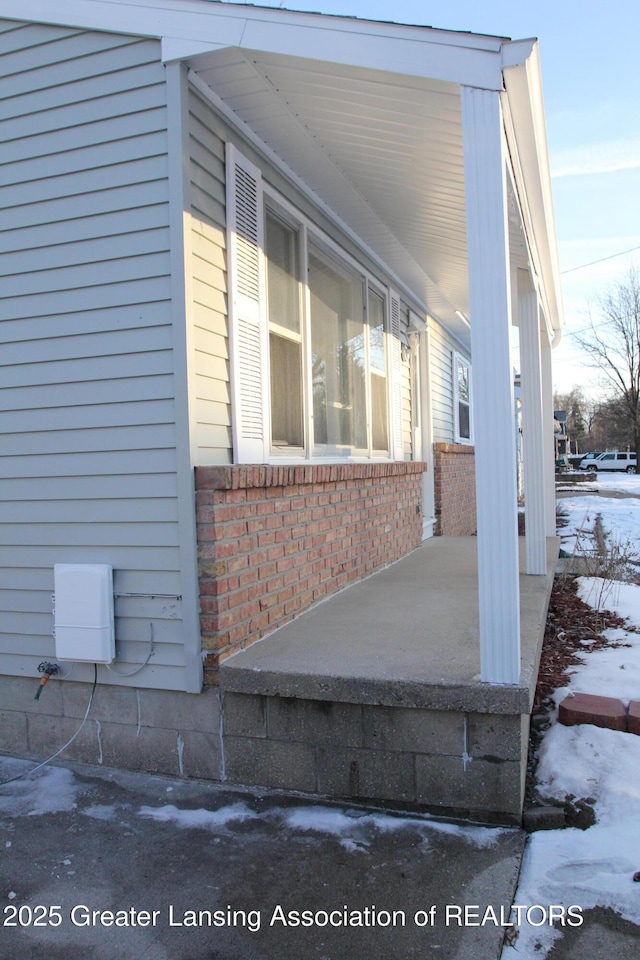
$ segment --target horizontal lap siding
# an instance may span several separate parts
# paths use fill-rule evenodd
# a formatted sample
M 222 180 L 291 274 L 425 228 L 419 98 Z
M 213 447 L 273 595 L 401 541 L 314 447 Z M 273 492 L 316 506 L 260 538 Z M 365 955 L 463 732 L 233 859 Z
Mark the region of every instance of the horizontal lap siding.
M 432 409 L 433 439 L 435 443 L 441 442 L 450 443 L 454 441 L 454 431 L 452 367 L 453 352 L 459 348 L 446 332 L 437 322 L 430 320 L 429 326 L 430 334 L 430 366 Z
M 403 459 L 408 460 L 413 460 L 413 423 L 412 406 L 413 402 L 412 391 L 412 373 L 411 358 L 409 354 L 406 359 L 401 362 L 401 394 Z M 409 307 L 401 300 L 401 334 L 404 344 L 408 344 Z
M 225 143 L 215 129 L 219 124 L 210 107 L 194 89 L 189 90 L 189 122 L 191 209 L 192 315 L 194 327 L 195 372 L 195 435 L 199 465 L 232 463 L 232 449 L 226 290 L 225 243 Z
M 184 687 L 181 619 L 170 284 L 166 93 L 159 43 L 130 37 L 5 22 L 0 29 L 0 135 L 4 144 L 0 160 L 0 342 L 0 419 L 3 492 L 0 561 L 0 671 L 34 676 L 40 659 L 55 659 L 51 607 L 55 562 L 102 562 L 114 565 L 115 594 L 143 594 L 139 597 L 116 596 L 116 630 L 118 657 L 130 665 L 146 660 L 151 630 L 157 648 L 150 665 L 132 681 L 141 686 Z M 87 667 L 76 667 L 74 678 L 85 679 Z M 126 682 L 105 671 L 105 682 Z

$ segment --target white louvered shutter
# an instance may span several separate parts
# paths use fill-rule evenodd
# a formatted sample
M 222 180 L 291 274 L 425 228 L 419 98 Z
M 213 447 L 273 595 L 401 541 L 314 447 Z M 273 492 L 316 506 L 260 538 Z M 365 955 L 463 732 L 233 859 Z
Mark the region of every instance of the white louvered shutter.
M 238 463 L 263 463 L 267 460 L 268 374 L 267 368 L 268 346 L 265 304 L 262 179 L 260 171 L 231 144 L 226 144 L 227 250 L 228 294 L 231 348 L 231 366 L 234 436 L 234 460 Z
M 402 374 L 400 316 L 400 298 L 395 291 L 389 290 L 390 310 L 391 348 L 391 381 L 393 436 L 393 456 L 395 460 L 404 460 L 404 454 L 402 427 Z

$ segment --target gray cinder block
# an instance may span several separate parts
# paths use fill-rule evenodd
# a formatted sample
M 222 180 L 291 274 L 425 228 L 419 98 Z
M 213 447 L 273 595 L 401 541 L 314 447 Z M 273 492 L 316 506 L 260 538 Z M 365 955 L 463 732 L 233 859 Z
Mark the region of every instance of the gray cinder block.
M 363 745 L 362 720 L 362 709 L 360 705 L 327 701 L 303 700 L 292 698 L 268 698 L 267 726 L 269 739 L 295 741 L 319 744 L 330 744 L 359 747 Z

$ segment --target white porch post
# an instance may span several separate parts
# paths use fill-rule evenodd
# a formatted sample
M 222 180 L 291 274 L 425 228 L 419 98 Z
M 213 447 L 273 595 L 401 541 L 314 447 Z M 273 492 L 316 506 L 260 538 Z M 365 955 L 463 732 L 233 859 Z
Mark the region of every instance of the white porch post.
M 477 512 L 477 531 L 481 680 L 506 684 L 518 683 L 520 672 L 519 569 L 517 519 L 516 455 L 514 429 L 513 375 L 510 346 L 510 275 L 506 194 L 506 175 L 502 117 L 499 92 L 462 87 L 462 107 L 473 374 L 473 399 Z
M 545 516 L 546 536 L 551 537 L 556 536 L 555 458 L 554 423 L 552 368 L 552 349 L 545 328 L 540 331 L 541 343 L 541 357 L 542 377 L 544 468 L 545 492 Z
M 526 552 L 526 569 L 528 574 L 546 574 L 545 474 L 540 327 L 540 316 L 538 298 L 527 270 L 518 270 L 518 307 L 520 334 L 520 354 L 522 381 L 523 450 Z

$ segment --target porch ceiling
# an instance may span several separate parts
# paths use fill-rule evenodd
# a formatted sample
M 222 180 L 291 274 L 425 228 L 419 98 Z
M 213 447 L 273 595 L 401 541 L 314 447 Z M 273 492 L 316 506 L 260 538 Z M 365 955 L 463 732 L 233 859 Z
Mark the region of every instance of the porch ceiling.
M 469 315 L 465 203 L 460 86 L 455 83 L 239 48 L 224 48 L 191 58 L 188 64 L 204 83 L 391 267 L 403 284 L 420 297 L 428 310 L 448 325 L 462 339 L 468 339 L 468 329 L 455 311 Z M 524 249 L 517 207 L 513 203 L 513 253 L 521 259 Z
M 457 312 L 469 316 L 468 274 L 460 85 L 456 83 L 259 51 L 227 47 L 191 58 L 187 63 L 200 79 L 343 220 L 392 269 L 403 284 L 421 298 L 427 310 L 444 322 L 462 341 L 468 341 L 468 328 Z M 513 266 L 527 266 L 528 258 L 519 209 L 510 189 L 510 239 Z

